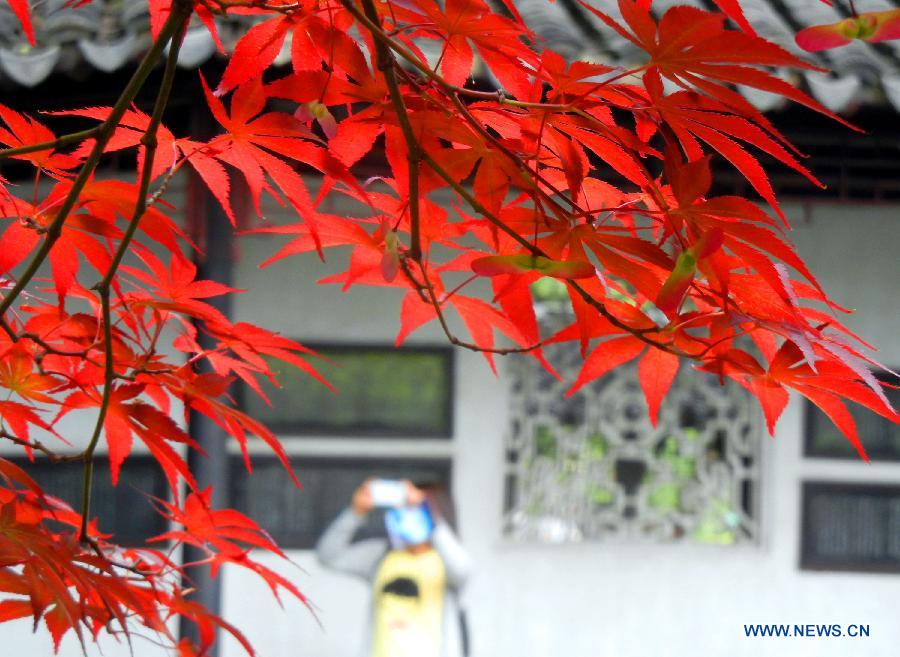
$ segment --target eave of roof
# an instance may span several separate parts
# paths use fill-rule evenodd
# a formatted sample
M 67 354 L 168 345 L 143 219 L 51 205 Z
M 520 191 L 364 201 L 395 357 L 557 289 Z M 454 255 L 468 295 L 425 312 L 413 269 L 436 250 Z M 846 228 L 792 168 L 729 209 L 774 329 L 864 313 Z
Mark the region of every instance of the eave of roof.
M 147 3 L 130 0 L 96 0 L 77 9 L 62 9 L 67 0 L 46 0 L 36 5 L 34 20 L 38 42 L 37 47 L 30 47 L 19 30 L 18 23 L 7 4 L 0 5 L 0 84 L 35 88 L 56 71 L 75 75 L 86 66 L 108 73 L 132 65 L 149 43 Z M 832 111 L 848 113 L 862 105 L 886 105 L 900 111 L 900 41 L 872 45 L 859 42 L 815 56 L 799 52 L 792 39 L 797 29 L 807 25 L 835 22 L 845 17 L 840 7 L 809 0 L 740 0 L 746 16 L 761 35 L 833 71 L 830 75 L 812 72 L 778 71 L 783 78 L 805 89 Z M 517 0 L 516 5 L 525 19 L 546 44 L 570 58 L 628 66 L 640 61 L 641 52 L 571 0 Z M 178 61 L 183 68 L 195 68 L 216 54 L 216 47 L 206 28 L 198 24 L 189 29 Z M 779 108 L 785 100 L 776 95 L 738 87 L 751 103 L 765 111 Z M 220 32 L 226 47 L 233 45 L 247 27 L 244 20 L 219 20 Z M 653 0 L 653 10 L 658 16 L 674 4 L 688 4 L 707 9 L 706 0 Z M 892 0 L 855 0 L 859 12 L 896 8 Z M 615 0 L 593 0 L 597 6 L 614 16 L 619 16 Z M 286 63 L 290 55 L 287 42 L 278 63 Z

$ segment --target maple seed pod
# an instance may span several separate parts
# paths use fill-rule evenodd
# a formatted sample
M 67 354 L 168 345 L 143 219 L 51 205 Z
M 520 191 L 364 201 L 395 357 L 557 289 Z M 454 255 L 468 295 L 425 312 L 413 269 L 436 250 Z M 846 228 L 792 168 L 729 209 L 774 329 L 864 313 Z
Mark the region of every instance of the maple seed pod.
M 314 120 L 317 122 L 328 139 L 332 139 L 337 134 L 337 122 L 326 105 L 317 101 L 312 101 L 301 105 L 294 111 L 294 117 L 300 121 L 306 123 Z
M 715 228 L 704 233 L 694 245 L 680 254 L 673 270 L 661 289 L 656 300 L 656 306 L 666 314 L 676 310 L 681 304 L 688 291 L 695 274 L 698 261 L 709 256 L 719 249 L 723 240 L 723 231 L 719 228 Z
M 580 260 L 558 261 L 541 256 L 526 254 L 503 256 L 489 256 L 476 259 L 472 261 L 472 270 L 478 275 L 490 277 L 507 274 L 521 274 L 536 271 L 546 276 L 564 279 L 575 279 L 590 278 L 595 275 L 595 269 L 589 262 Z
M 693 279 L 697 261 L 695 256 L 689 250 L 683 252 L 679 257 L 675 267 L 659 292 L 655 305 L 661 310 L 667 314 L 677 309 L 680 305 L 688 290 Z
M 400 264 L 399 251 L 399 246 L 400 242 L 397 232 L 392 230 L 387 233 L 385 237 L 385 251 L 382 257 L 381 264 L 381 268 L 382 274 L 387 282 L 392 282 L 396 277 L 398 273 Z
M 888 11 L 868 12 L 847 18 L 836 23 L 808 27 L 798 32 L 795 38 L 797 44 L 806 51 L 814 52 L 844 46 L 857 39 L 872 43 L 890 40 L 900 39 L 900 8 Z

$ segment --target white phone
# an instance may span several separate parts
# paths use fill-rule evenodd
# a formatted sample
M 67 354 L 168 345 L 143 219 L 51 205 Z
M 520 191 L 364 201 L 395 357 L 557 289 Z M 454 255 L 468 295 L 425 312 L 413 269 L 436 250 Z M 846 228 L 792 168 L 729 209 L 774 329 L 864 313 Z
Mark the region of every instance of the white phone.
M 370 482 L 369 487 L 369 491 L 373 505 L 377 507 L 388 508 L 405 506 L 407 499 L 407 488 L 405 482 L 400 480 L 376 479 Z

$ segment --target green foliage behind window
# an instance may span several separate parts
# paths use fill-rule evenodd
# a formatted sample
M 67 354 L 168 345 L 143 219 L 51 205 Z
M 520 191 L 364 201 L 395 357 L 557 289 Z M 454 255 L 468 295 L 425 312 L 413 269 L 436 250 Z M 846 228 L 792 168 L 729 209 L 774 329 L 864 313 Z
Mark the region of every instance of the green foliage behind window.
M 328 360 L 314 359 L 315 366 L 339 392 L 333 392 L 303 372 L 292 368 L 284 368 L 277 374 L 282 387 L 267 386 L 265 390 L 271 401 L 271 407 L 251 391 L 243 390 L 244 409 L 249 413 L 275 429 L 283 432 L 424 437 L 449 437 L 452 433 L 452 351 L 444 348 L 399 349 L 377 346 L 328 346 L 315 349 Z

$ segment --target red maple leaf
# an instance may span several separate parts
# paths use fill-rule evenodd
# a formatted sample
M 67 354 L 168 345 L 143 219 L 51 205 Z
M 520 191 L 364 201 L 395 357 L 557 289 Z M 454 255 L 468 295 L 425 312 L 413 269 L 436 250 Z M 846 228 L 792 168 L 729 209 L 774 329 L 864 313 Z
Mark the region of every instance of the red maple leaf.
M 823 70 L 789 53 L 783 48 L 750 32 L 724 29 L 725 16 L 684 5 L 674 6 L 668 9 L 657 24 L 647 8 L 632 0 L 619 0 L 619 8 L 628 28 L 583 0 L 579 2 L 624 38 L 649 54 L 650 60 L 643 68 L 655 71 L 686 89 L 696 89 L 728 105 L 734 113 L 746 116 L 768 128 L 772 125 L 739 94 L 728 87 L 733 84 L 741 84 L 783 96 L 851 127 L 849 123 L 791 84 L 760 68 L 764 66 L 814 70 Z
M 146 287 L 129 293 L 126 298 L 132 303 L 154 308 L 164 311 L 172 311 L 200 319 L 227 322 L 226 318 L 213 306 L 200 300 L 233 292 L 235 289 L 214 281 L 196 279 L 197 269 L 195 265 L 178 252 L 174 253 L 168 267 L 158 257 L 149 251 L 140 253 L 140 258 L 146 265 L 146 270 L 129 266 L 122 267 L 122 271 L 141 283 Z
M 5 106 L 0 105 L 0 118 L 8 129 L 0 128 L 0 144 L 13 148 L 55 140 L 54 133 L 32 117 L 18 113 Z M 28 161 L 41 170 L 58 177 L 68 175 L 69 170 L 77 166 L 81 163 L 80 159 L 71 155 L 63 154 L 50 148 L 24 154 L 12 156 L 16 159 Z M 26 0 L 12 0 L 17 3 L 12 5 L 14 9 L 18 6 L 27 8 Z M 29 35 L 32 40 L 34 35 Z
M 363 56 L 355 40 L 345 31 L 350 24 L 348 15 L 345 10 L 332 8 L 327 18 L 316 14 L 313 4 L 310 11 L 306 8 L 269 19 L 256 24 L 243 35 L 236 45 L 228 65 L 216 90 L 216 95 L 222 95 L 258 76 L 272 64 L 279 53 L 287 35 L 291 33 L 291 56 L 294 72 L 312 71 L 317 72 L 321 70 L 323 62 L 332 73 L 341 76 L 357 73 Z
M 444 42 L 439 69 L 445 80 L 453 85 L 464 86 L 472 71 L 474 53 L 471 43 L 505 89 L 518 98 L 527 98 L 531 87 L 527 69 L 529 65 L 537 69 L 537 55 L 525 45 L 524 38 L 533 36 L 521 22 L 515 22 L 492 12 L 489 7 L 480 0 L 448 0 L 443 8 L 433 0 L 420 0 L 414 4 L 424 15 L 421 23 L 432 23 L 434 28 L 424 27 L 416 32 L 417 35 L 434 38 L 433 29 Z
M 300 216 L 314 228 L 316 212 L 302 176 L 285 159 L 311 166 L 334 179 L 340 180 L 352 187 L 359 188 L 358 183 L 342 162 L 317 143 L 318 138 L 296 118 L 288 114 L 277 112 L 262 113 L 266 97 L 259 79 L 253 79 L 238 88 L 233 95 L 230 116 L 221 101 L 214 96 L 201 78 L 208 103 L 216 120 L 228 131 L 209 145 L 215 149 L 212 157 L 239 170 L 247 182 L 256 211 L 260 213 L 260 195 L 265 190 L 277 197 L 266 177 L 273 181 Z

